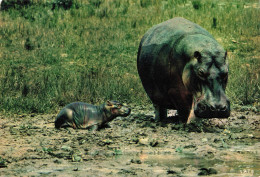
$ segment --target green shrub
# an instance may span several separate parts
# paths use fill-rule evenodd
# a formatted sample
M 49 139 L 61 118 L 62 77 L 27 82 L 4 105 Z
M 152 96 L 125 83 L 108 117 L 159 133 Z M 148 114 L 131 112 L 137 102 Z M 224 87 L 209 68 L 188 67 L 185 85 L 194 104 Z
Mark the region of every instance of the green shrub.
M 200 0 L 193 0 L 192 3 L 194 9 L 199 10 L 202 6 L 202 4 Z
M 94 6 L 89 5 L 87 6 L 86 7 L 87 16 L 94 16 L 95 15 L 95 11 L 93 7 Z
M 23 7 L 28 6 L 33 4 L 33 1 L 31 0 L 3 0 L 1 4 L 1 8 L 2 10 L 15 9 L 19 9 Z
M 140 0 L 140 6 L 143 8 L 145 8 L 149 6 L 150 4 L 151 6 L 151 0 Z
M 186 4 L 187 2 L 187 0 L 168 0 L 167 2 L 170 7 L 173 7 L 177 5 Z
M 217 28 L 217 18 L 215 17 L 213 17 L 212 22 L 212 28 Z
M 96 15 L 100 18 L 108 17 L 108 8 L 106 7 L 101 7 L 103 8 L 99 8 L 96 13 Z
M 26 41 L 24 45 L 25 49 L 29 50 L 33 50 L 35 47 L 35 46 L 29 37 L 26 39 Z
M 76 0 L 54 0 L 52 4 L 52 10 L 56 8 L 62 8 L 66 10 L 73 8 L 71 7 L 78 8 L 79 8 L 80 5 L 79 4 Z
M 89 0 L 89 3 L 97 8 L 101 7 L 100 6 L 104 1 L 105 0 Z

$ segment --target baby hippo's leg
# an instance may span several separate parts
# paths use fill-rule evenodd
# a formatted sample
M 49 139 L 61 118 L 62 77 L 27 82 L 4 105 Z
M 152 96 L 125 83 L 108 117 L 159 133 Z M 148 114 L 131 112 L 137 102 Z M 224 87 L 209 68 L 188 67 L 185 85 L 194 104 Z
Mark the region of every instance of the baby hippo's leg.
M 65 108 L 63 109 L 62 109 L 56 118 L 55 123 L 55 128 L 59 128 L 63 127 L 72 126 L 74 125 L 73 120 L 73 111 L 71 109 Z
M 99 128 L 98 124 L 93 124 L 95 125 L 92 125 L 86 128 L 89 130 L 93 132 L 97 131 Z

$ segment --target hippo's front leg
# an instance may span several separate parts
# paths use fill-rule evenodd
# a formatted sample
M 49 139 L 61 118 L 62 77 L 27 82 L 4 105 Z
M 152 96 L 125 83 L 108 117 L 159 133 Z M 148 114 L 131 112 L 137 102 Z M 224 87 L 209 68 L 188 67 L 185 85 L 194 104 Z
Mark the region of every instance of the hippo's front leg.
M 155 120 L 157 121 L 161 121 L 167 118 L 167 109 L 164 108 L 156 104 L 154 104 L 155 112 Z
M 189 123 L 194 122 L 198 119 L 196 116 L 194 112 L 194 101 L 193 101 L 191 110 L 190 111 L 187 121 L 187 124 L 191 124 Z
M 99 128 L 98 124 L 93 124 L 95 125 L 92 125 L 86 128 L 89 130 L 93 132 L 97 131 L 100 127 Z

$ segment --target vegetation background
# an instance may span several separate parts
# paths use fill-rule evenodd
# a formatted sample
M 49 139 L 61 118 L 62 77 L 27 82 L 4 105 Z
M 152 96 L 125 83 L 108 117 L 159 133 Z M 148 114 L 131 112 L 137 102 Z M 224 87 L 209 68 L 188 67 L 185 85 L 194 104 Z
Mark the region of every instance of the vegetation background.
M 258 0 L 234 0 L 230 1 L 218 0 L 169 0 L 165 1 L 161 0 L 51 0 L 3 0 L 0 13 L 0 111 L 4 113 L 51 113 L 56 112 L 62 106 L 75 101 L 80 101 L 98 104 L 108 99 L 117 100 L 127 103 L 144 105 L 151 104 L 141 84 L 136 67 L 136 59 L 137 51 L 140 40 L 146 31 L 154 25 L 177 16 L 183 17 L 200 25 L 206 29 L 227 49 L 230 67 L 229 79 L 227 93 L 234 109 L 237 105 L 252 105 L 259 110 L 260 35 L 260 17 Z

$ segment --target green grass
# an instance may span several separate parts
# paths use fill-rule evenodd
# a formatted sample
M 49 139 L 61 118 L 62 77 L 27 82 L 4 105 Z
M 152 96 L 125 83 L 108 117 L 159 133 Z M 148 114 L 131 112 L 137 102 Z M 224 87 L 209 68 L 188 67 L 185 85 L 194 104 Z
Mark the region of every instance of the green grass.
M 69 9 L 59 8 L 52 9 L 53 5 L 48 1 L 18 8 L 5 10 L 0 12 L 0 88 L 1 92 L 0 99 L 0 111 L 4 112 L 25 113 L 45 113 L 56 112 L 58 108 L 74 101 L 82 101 L 92 103 L 101 103 L 108 99 L 119 100 L 123 102 L 139 104 L 151 104 L 141 84 L 136 67 L 136 58 L 138 46 L 141 38 L 148 29 L 154 25 L 174 17 L 181 16 L 201 25 L 214 35 L 217 40 L 228 50 L 230 67 L 229 81 L 227 91 L 232 103 L 241 105 L 252 104 L 259 106 L 259 59 L 260 25 L 259 5 L 257 0 L 237 1 L 214 1 L 206 0 L 202 1 L 172 0 L 164 1 L 154 0 L 150 1 L 146 0 L 77 0 Z

